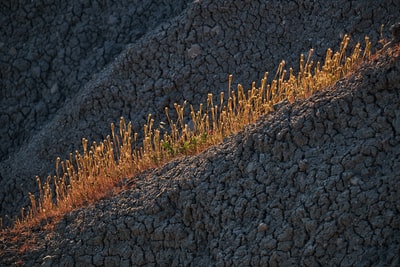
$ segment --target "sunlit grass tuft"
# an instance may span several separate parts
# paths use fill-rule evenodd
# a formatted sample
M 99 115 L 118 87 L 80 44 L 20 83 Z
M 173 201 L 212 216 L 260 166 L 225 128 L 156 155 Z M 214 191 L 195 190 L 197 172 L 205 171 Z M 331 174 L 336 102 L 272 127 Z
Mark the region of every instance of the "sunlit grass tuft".
M 363 61 L 369 59 L 371 52 L 371 44 L 367 36 L 365 40 L 365 48 L 361 50 L 361 45 L 357 44 L 351 53 L 346 52 L 350 38 L 346 35 L 341 43 L 339 51 L 335 53 L 330 49 L 327 50 L 323 63 L 312 61 L 313 49 L 309 51 L 307 58 L 301 54 L 299 70 L 296 76 L 292 68 L 285 70 L 285 61 L 281 62 L 272 81 L 268 82 L 269 75 L 267 71 L 258 87 L 254 81 L 250 89 L 246 90 L 239 84 L 236 90 L 232 90 L 232 74 L 228 80 L 228 91 L 220 93 L 218 97 L 208 94 L 204 104 L 201 104 L 196 108 L 186 102 L 174 105 L 175 121 L 171 118 L 169 109 L 165 107 L 166 125 L 162 124 L 156 128 L 151 114 L 143 128 L 142 146 L 137 145 L 138 133 L 132 132 L 132 123 L 121 118 L 118 127 L 111 123 L 111 135 L 99 143 L 93 142 L 89 147 L 89 140 L 82 138 L 82 152 L 76 151 L 63 161 L 58 157 L 55 165 L 56 173 L 53 177 L 49 177 L 43 182 L 36 176 L 39 192 L 38 198 L 30 193 L 30 207 L 21 210 L 21 217 L 15 220 L 14 230 L 23 229 L 56 221 L 65 214 L 77 208 L 93 203 L 118 191 L 122 180 L 134 176 L 144 170 L 158 166 L 180 156 L 195 154 L 213 145 L 221 142 L 227 137 L 243 129 L 245 125 L 253 123 L 261 116 L 273 111 L 276 103 L 287 100 L 291 103 L 299 99 L 308 98 L 316 92 L 333 84 L 353 71 Z M 190 118 L 184 119 L 185 108 L 189 108 Z

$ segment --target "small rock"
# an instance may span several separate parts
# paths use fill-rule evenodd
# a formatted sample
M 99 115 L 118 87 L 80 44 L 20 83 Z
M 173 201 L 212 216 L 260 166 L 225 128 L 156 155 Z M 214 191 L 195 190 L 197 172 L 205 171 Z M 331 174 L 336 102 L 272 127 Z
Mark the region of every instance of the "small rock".
M 308 162 L 307 159 L 303 159 L 305 160 L 300 160 L 298 164 L 299 168 L 300 171 L 303 172 L 307 169 Z
M 20 71 L 21 71 L 21 72 L 26 70 L 30 68 L 30 64 L 29 61 L 26 60 L 21 58 L 17 58 L 19 59 L 16 59 L 13 65 Z
M 256 171 L 257 165 L 255 162 L 249 162 L 249 163 L 246 168 L 246 172 L 248 173 L 252 173 L 252 172 Z
M 265 232 L 268 228 L 268 226 L 264 223 L 260 223 L 258 226 L 257 231 L 260 232 Z
M 350 183 L 353 185 L 358 185 L 360 183 L 360 179 L 356 176 L 351 178 L 350 179 Z
M 17 54 L 17 51 L 15 47 L 11 47 L 9 50 L 9 55 L 13 56 Z
M 35 78 L 40 78 L 41 70 L 40 71 L 40 66 L 36 66 L 31 68 L 32 76 Z
M 395 42 L 400 42 L 400 22 L 396 22 L 398 23 L 393 24 L 390 28 L 392 35 L 392 41 Z
M 55 94 L 58 90 L 58 84 L 56 83 L 51 87 L 50 92 L 51 94 Z
M 189 57 L 193 59 L 200 55 L 202 52 L 200 45 L 196 44 L 193 44 L 187 51 Z

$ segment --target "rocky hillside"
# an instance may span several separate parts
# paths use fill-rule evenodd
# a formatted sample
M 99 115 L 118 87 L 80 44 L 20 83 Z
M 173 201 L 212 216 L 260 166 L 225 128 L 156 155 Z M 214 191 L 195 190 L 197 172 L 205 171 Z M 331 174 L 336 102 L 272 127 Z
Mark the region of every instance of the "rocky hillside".
M 261 80 L 265 71 L 274 72 L 282 59 L 286 60 L 288 66 L 297 66 L 299 55 L 307 52 L 312 46 L 315 50 L 315 61 L 324 55 L 327 48 L 337 49 L 344 32 L 352 36 L 352 46 L 358 41 L 362 42 L 367 34 L 375 44 L 380 35 L 381 24 L 385 24 L 384 37 L 389 37 L 389 28 L 400 16 L 399 1 L 285 1 L 227 1 L 223 0 L 179 1 L 117 1 L 70 1 L 63 3 L 56 1 L 33 1 L 24 5 L 20 2 L 1 3 L 0 52 L 1 75 L 0 120 L 0 187 L 1 217 L 4 223 L 20 212 L 20 208 L 28 203 L 28 191 L 36 191 L 35 174 L 43 179 L 54 172 L 55 157 L 67 158 L 70 152 L 80 149 L 82 136 L 92 140 L 103 140 L 110 132 L 109 123 L 119 121 L 120 115 L 132 121 L 136 132 L 141 133 L 148 114 L 154 114 L 156 119 L 164 120 L 164 106 L 172 108 L 174 102 L 182 103 L 185 99 L 196 106 L 205 100 L 208 92 L 216 94 L 227 89 L 228 74 L 234 74 L 234 84 L 241 83 L 248 88 L 252 82 Z
M 398 266 L 400 262 L 400 92 L 400 46 L 389 55 L 382 56 L 334 86 L 303 101 L 277 104 L 275 113 L 264 117 L 238 134 L 196 156 L 177 159 L 161 168 L 149 171 L 129 180 L 120 194 L 69 214 L 50 231 L 33 230 L 34 243 L 24 254 L 18 255 L 14 250 L 27 242 L 14 243 L 12 239 L 2 240 L 2 264 L 18 263 L 24 265 L 67 266 L 331 266 Z
M 52 231 L 34 231 L 35 248 L 18 255 L 11 239 L 1 239 L 1 264 L 86 266 L 177 265 L 209 266 L 218 265 L 255 266 L 326 265 L 395 266 L 399 264 L 400 236 L 399 205 L 400 141 L 399 61 L 398 51 L 375 60 L 335 86 L 305 101 L 278 105 L 275 112 L 239 134 L 197 156 L 179 159 L 159 169 L 131 178 L 125 192 L 67 215 Z M 53 172 L 55 156 L 64 157 L 79 146 L 82 136 L 98 141 L 109 133 L 109 122 L 116 122 L 121 115 L 133 121 L 138 133 L 149 112 L 161 121 L 164 107 L 185 99 L 194 104 L 204 102 L 207 93 L 226 90 L 228 74 L 234 74 L 234 81 L 245 85 L 261 78 L 264 70 L 274 71 L 282 58 L 295 67 L 299 54 L 315 47 L 317 59 L 327 47 L 336 48 L 343 33 L 350 33 L 354 41 L 362 41 L 367 34 L 374 41 L 378 40 L 380 24 L 392 25 L 400 14 L 397 1 L 342 1 L 318 3 L 311 1 L 201 1 L 176 1 L 173 5 L 156 0 L 149 3 L 71 2 L 65 7 L 59 3 L 31 2 L 29 6 L 0 4 L 2 30 L 7 38 L 0 39 L 1 93 L 0 118 L 2 123 L 0 149 L 0 189 L 1 215 L 4 222 L 27 203 L 27 192 L 36 189 L 34 175 L 43 177 Z

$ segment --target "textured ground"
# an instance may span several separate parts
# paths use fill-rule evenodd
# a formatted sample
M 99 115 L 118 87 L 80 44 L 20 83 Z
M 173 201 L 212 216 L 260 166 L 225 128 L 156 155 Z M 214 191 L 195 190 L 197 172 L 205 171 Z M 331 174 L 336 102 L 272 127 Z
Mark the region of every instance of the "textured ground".
M 342 81 L 336 88 L 293 106 L 281 105 L 277 112 L 224 143 L 197 156 L 175 161 L 163 168 L 134 179 L 134 187 L 115 197 L 68 215 L 51 234 L 38 232 L 38 249 L 25 255 L 23 259 L 27 265 L 37 264 L 70 266 L 107 265 L 219 265 L 256 266 L 321 265 L 366 266 L 399 265 L 400 240 L 399 201 L 400 145 L 399 60 L 389 63 L 376 62 L 350 79 Z M 319 56 L 328 47 L 337 47 L 342 33 L 350 33 L 355 40 L 363 40 L 365 34 L 377 41 L 380 24 L 393 24 L 400 14 L 397 1 L 342 1 L 318 3 L 311 1 L 289 1 L 283 5 L 278 1 L 176 1 L 172 4 L 156 1 L 146 4 L 79 2 L 62 5 L 49 1 L 22 6 L 2 4 L 0 51 L 1 77 L 0 119 L 2 123 L 0 149 L 0 188 L 1 216 L 17 214 L 21 206 L 27 203 L 27 192 L 35 189 L 35 174 L 43 176 L 53 171 L 54 159 L 78 148 L 82 135 L 97 140 L 109 133 L 108 123 L 117 121 L 121 115 L 133 121 L 138 133 L 148 113 L 161 114 L 164 107 L 186 99 L 193 103 L 204 102 L 207 91 L 217 93 L 227 87 L 227 74 L 234 73 L 234 81 L 247 85 L 260 79 L 265 70 L 273 71 L 282 58 L 294 66 L 299 54 L 314 46 Z M 2 264 L 10 264 L 17 259 L 9 251 L 11 244 L 2 243 Z
M 276 106 L 277 111 L 224 142 L 196 156 L 178 159 L 159 169 L 146 172 L 128 182 L 130 188 L 111 198 L 69 214 L 49 232 L 34 230 L 36 249 L 17 256 L 12 250 L 15 243 L 2 241 L 4 265 L 19 261 L 27 265 L 62 266 L 314 266 L 399 266 L 400 260 L 400 48 L 396 60 L 389 61 L 380 60 L 366 66 L 347 79 L 342 80 L 335 87 L 292 105 L 285 103 Z

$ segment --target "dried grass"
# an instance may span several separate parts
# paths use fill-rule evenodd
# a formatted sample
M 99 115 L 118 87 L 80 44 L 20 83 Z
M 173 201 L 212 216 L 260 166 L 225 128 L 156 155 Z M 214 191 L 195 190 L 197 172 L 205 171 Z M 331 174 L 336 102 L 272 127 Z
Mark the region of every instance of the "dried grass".
M 196 110 L 192 105 L 189 106 L 190 118 L 185 121 L 184 114 L 188 104 L 186 100 L 182 105 L 174 104 L 177 120 L 172 121 L 168 108 L 164 108 L 170 131 L 165 131 L 162 123 L 158 128 L 154 128 L 154 121 L 150 114 L 143 130 L 143 141 L 141 146 L 137 146 L 138 134 L 132 131 L 132 122 L 126 122 L 124 118 L 120 119 L 118 130 L 111 123 L 111 134 L 106 139 L 99 143 L 93 142 L 90 148 L 88 139 L 82 138 L 83 153 L 76 151 L 70 154 L 69 159 L 62 161 L 58 157 L 55 164 L 56 173 L 53 177 L 49 177 L 42 183 L 40 179 L 36 177 L 39 190 L 38 198 L 29 192 L 30 207 L 21 210 L 21 217 L 16 219 L 12 231 L 20 231 L 51 222 L 55 222 L 65 214 L 79 207 L 93 203 L 116 192 L 122 179 L 133 177 L 139 172 L 162 164 L 182 155 L 196 154 L 210 146 L 221 142 L 227 137 L 243 129 L 245 125 L 253 123 L 261 116 L 273 111 L 276 103 L 287 100 L 291 103 L 299 99 L 306 99 L 316 92 L 332 85 L 337 81 L 355 70 L 360 63 L 371 58 L 371 44 L 367 36 L 364 50 L 359 43 L 347 57 L 347 48 L 350 38 L 346 35 L 341 43 L 339 51 L 335 53 L 328 48 L 323 64 L 318 61 L 315 65 L 312 60 L 313 48 L 308 54 L 307 59 L 301 54 L 299 72 L 295 75 L 291 67 L 288 73 L 285 67 L 285 61 L 281 61 L 274 79 L 268 84 L 268 71 L 264 76 L 259 87 L 253 82 L 252 87 L 247 91 L 239 84 L 236 91 L 232 90 L 232 74 L 228 80 L 228 93 L 221 92 L 216 102 L 213 94 L 208 94 L 205 105 L 201 104 Z

